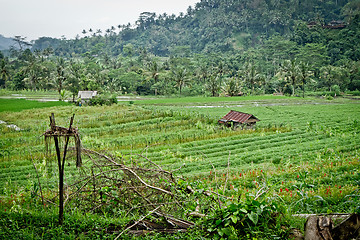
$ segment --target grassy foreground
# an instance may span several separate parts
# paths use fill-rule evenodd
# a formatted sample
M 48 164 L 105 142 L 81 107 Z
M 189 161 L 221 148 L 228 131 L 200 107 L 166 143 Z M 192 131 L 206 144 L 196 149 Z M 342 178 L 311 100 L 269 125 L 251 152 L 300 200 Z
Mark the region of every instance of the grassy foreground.
M 57 189 L 56 174 L 48 175 L 49 168 L 45 162 L 44 138 L 40 135 L 48 128 L 48 118 L 51 112 L 55 113 L 58 125 L 67 126 L 70 116 L 75 113 L 75 125 L 80 130 L 83 147 L 99 151 L 105 150 L 115 154 L 140 153 L 167 169 L 177 169 L 185 164 L 177 174 L 197 191 L 211 190 L 227 197 L 224 201 L 232 209 L 247 209 L 252 225 L 249 237 L 267 238 L 284 237 L 292 226 L 300 226 L 302 222 L 291 222 L 290 214 L 299 213 L 359 212 L 359 186 L 360 182 L 359 161 L 360 106 L 358 102 L 341 99 L 330 101 L 309 98 L 304 99 L 281 97 L 264 96 L 231 99 L 201 98 L 146 100 L 129 105 L 117 105 L 102 107 L 83 107 L 67 106 L 47 107 L 34 103 L 40 108 L 26 109 L 25 104 L 16 104 L 16 112 L 0 111 L 0 120 L 19 126 L 23 130 L 19 132 L 0 124 L 0 227 L 6 230 L 1 237 L 15 236 L 19 234 L 25 238 L 40 238 L 44 236 L 57 238 L 115 238 L 116 234 L 108 229 L 123 227 L 126 221 L 120 219 L 121 215 L 112 215 L 106 212 L 88 216 L 89 221 L 83 220 L 84 214 L 71 208 L 67 209 L 67 216 L 65 226 L 56 226 L 56 206 L 42 206 L 39 200 L 34 194 L 38 189 L 36 173 L 32 161 L 40 172 L 43 189 Z M 232 109 L 253 114 L 261 120 L 256 129 L 231 131 L 217 127 L 217 120 Z M 230 237 L 232 233 L 243 234 L 229 228 L 238 222 L 235 212 L 225 212 L 223 209 L 220 213 L 228 216 L 231 224 L 226 225 L 226 219 L 222 222 L 200 221 L 192 234 L 195 239 L 214 232 Z M 268 206 L 280 212 L 290 221 L 284 230 L 280 225 L 267 232 L 261 228 L 261 224 L 266 224 L 255 219 L 266 216 Z M 211 216 L 218 216 L 219 210 L 209 210 L 200 203 L 202 212 Z M 255 205 L 250 200 L 262 189 L 266 189 L 261 198 Z M 195 210 L 197 203 L 184 206 L 190 211 Z M 73 175 L 75 170 L 70 166 L 67 173 Z M 115 228 L 110 219 L 119 219 Z M 183 218 L 195 221 L 184 214 Z M 187 234 L 175 237 L 188 238 Z M 251 209 L 258 203 L 258 209 Z M 207 229 L 199 228 L 206 225 Z M 74 227 L 81 223 L 81 227 Z M 48 221 L 42 219 L 54 219 Z

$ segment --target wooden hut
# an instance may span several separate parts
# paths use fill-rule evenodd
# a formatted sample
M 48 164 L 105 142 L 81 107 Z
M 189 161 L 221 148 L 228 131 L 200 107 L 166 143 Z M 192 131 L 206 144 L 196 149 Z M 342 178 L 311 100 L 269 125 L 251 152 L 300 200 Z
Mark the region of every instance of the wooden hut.
M 259 119 L 254 116 L 254 115 L 236 111 L 232 110 L 231 111 L 219 120 L 218 123 L 227 127 L 232 127 L 234 128 L 241 127 L 242 129 L 247 128 L 253 128 L 256 124 L 256 122 L 260 121 Z
M 78 98 L 81 104 L 87 104 L 90 100 L 91 99 L 97 95 L 97 91 L 79 91 L 78 94 Z

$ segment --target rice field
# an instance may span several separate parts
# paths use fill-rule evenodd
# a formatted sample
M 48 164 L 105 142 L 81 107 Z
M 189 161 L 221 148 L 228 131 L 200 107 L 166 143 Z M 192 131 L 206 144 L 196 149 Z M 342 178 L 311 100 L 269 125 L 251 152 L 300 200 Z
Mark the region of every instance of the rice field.
M 33 100 L 19 99 L 1 99 L 0 97 L 0 112 L 6 112 L 4 111 L 14 112 L 21 111 L 25 109 L 43 108 L 55 106 L 63 106 L 70 105 L 69 103 L 57 101 L 45 102 L 41 102 Z
M 222 99 L 207 98 L 207 101 L 199 98 L 173 99 L 168 102 L 164 99 L 144 100 L 129 104 L 125 102 L 116 105 L 96 107 L 56 106 L 27 109 L 20 106 L 16 111 L 0 111 L 0 120 L 16 125 L 22 130 L 18 131 L 0 123 L 0 201 L 0 210 L 13 208 L 12 198 L 36 188 L 37 176 L 33 163 L 40 174 L 43 188 L 57 189 L 56 164 L 48 165 L 43 134 L 49 127 L 49 116 L 54 111 L 57 125 L 66 127 L 72 114 L 76 114 L 73 126 L 79 129 L 83 148 L 107 152 L 120 156 L 132 153 L 140 154 L 170 170 L 179 169 L 176 175 L 189 182 L 195 189 L 218 189 L 219 193 L 232 197 L 244 198 L 250 194 L 254 194 L 265 185 L 269 188 L 269 195 L 278 198 L 288 206 L 290 212 L 297 213 L 342 212 L 354 211 L 359 208 L 359 197 L 360 173 L 359 169 L 360 143 L 360 101 L 341 99 L 331 101 L 309 98 L 270 97 Z M 260 119 L 255 129 L 241 130 L 221 129 L 216 121 L 231 110 L 235 110 L 253 114 Z M 65 168 L 68 179 L 76 177 L 77 171 L 73 163 Z

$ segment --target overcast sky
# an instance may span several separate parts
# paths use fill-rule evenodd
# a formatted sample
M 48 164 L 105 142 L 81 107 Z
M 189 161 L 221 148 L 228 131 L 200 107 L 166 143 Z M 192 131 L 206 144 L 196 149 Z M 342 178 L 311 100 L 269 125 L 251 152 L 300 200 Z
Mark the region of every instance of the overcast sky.
M 120 24 L 134 23 L 142 12 L 155 12 L 159 14 L 165 13 L 178 15 L 181 12 L 186 13 L 187 8 L 194 5 L 201 0 L 0 0 L 0 34 L 6 37 L 12 37 L 19 35 L 27 37 L 27 40 L 33 40 L 43 36 L 60 38 L 63 34 L 67 38 L 73 38 L 78 34 L 81 36 L 82 29 L 89 30 L 91 27 L 93 30 L 100 29 L 104 32 L 112 26 L 116 27 Z

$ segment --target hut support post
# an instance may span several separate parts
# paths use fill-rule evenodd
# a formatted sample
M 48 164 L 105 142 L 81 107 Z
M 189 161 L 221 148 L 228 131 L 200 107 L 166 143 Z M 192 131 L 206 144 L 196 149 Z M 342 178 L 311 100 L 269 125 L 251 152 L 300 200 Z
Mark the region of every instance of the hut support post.
M 63 225 L 64 215 L 64 171 L 67 148 L 69 140 L 69 136 L 65 136 L 65 145 L 63 154 L 63 158 L 61 160 L 61 155 L 60 150 L 58 136 L 54 135 L 54 140 L 56 151 L 57 158 L 58 162 L 59 176 L 59 225 Z M 52 113 L 50 119 L 50 125 L 52 130 L 55 131 L 55 120 L 54 113 Z M 70 132 L 71 127 L 72 127 L 74 115 L 71 117 L 69 130 Z

